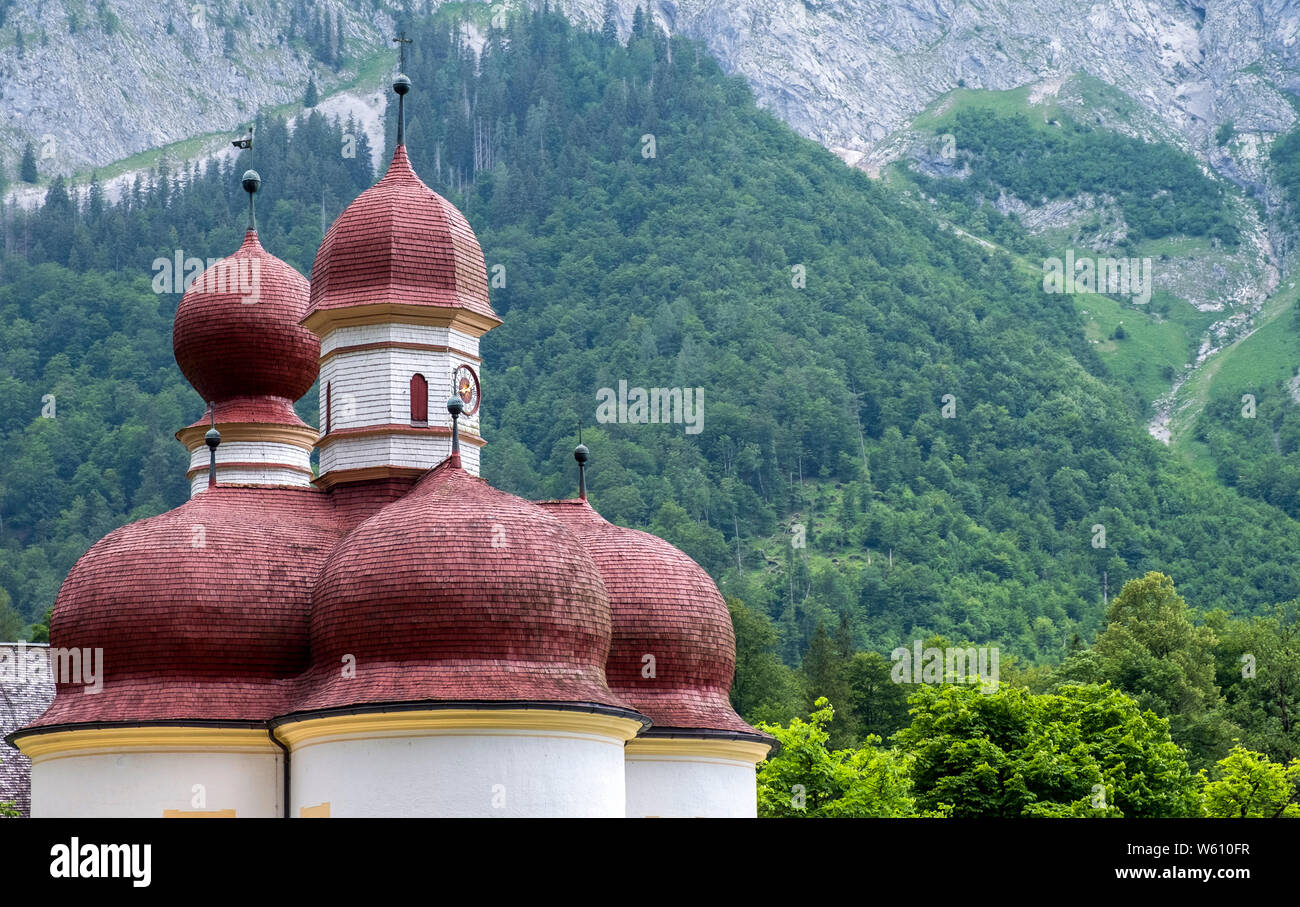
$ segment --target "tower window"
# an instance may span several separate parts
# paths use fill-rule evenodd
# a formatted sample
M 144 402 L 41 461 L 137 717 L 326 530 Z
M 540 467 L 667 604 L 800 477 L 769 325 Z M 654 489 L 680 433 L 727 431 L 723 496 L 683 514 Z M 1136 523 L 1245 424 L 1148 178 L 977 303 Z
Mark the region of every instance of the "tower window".
M 328 435 L 331 429 L 332 389 L 332 382 L 327 382 L 325 397 L 324 430 L 324 434 Z
M 410 378 L 410 416 L 412 423 L 428 424 L 428 382 L 422 374 L 416 373 Z

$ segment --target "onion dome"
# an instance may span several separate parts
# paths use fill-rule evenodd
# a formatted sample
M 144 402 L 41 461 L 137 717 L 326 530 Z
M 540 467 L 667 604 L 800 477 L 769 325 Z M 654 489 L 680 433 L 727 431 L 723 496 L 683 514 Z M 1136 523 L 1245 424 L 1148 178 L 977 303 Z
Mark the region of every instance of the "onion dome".
M 319 371 L 320 339 L 300 325 L 309 304 L 309 282 L 291 266 L 262 249 L 255 230 L 249 229 L 239 250 L 205 270 L 186 291 L 176 313 L 173 338 L 175 358 L 186 378 L 205 400 L 218 402 L 244 397 L 280 398 L 291 416 L 293 403 L 311 388 Z
M 605 672 L 611 689 L 654 722 L 644 736 L 708 736 L 773 741 L 743 721 L 730 705 L 729 696 L 736 659 L 734 630 L 726 604 L 708 573 L 686 554 L 655 535 L 610 524 L 583 499 L 544 502 L 540 504 L 578 535 L 599 569 L 610 598 L 614 632 Z
M 610 608 L 600 574 L 578 539 L 554 518 L 534 504 L 498 490 L 460 468 L 454 455 L 426 474 L 408 494 L 380 510 L 349 533 L 330 556 L 316 585 L 311 623 L 312 666 L 295 709 L 299 713 L 385 703 L 496 704 L 603 711 L 638 718 L 606 685 L 604 670 L 610 639 Z
M 461 310 L 476 318 L 485 329 L 501 323 L 490 305 L 485 261 L 475 234 L 459 210 L 423 183 L 410 166 L 405 146 L 399 143 L 385 177 L 357 197 L 332 224 L 320 247 L 312 269 L 310 309 L 305 323 L 314 327 L 328 319 L 330 310 L 373 306 L 389 315 L 441 309 Z
M 91 695 L 80 682 L 60 683 L 52 706 L 31 728 L 102 722 L 201 721 L 262 721 L 281 711 L 298 675 L 307 667 L 311 588 L 327 555 L 340 536 L 328 496 L 320 491 L 216 486 L 170 512 L 121 527 L 95 544 L 74 566 L 58 595 L 51 619 L 51 647 L 102 651 L 102 690 Z

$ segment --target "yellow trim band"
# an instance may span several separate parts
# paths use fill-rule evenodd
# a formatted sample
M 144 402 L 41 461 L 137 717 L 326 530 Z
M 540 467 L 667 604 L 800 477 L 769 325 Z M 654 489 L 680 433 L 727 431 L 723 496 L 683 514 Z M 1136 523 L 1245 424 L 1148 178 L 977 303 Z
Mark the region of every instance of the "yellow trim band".
M 459 307 L 395 303 L 369 303 L 359 305 L 315 310 L 299 323 L 323 338 L 331 331 L 340 327 L 390 323 L 403 323 L 455 328 L 473 337 L 479 337 L 502 323 L 499 318 L 487 316 Z
M 222 442 L 272 442 L 300 448 L 310 452 L 315 446 L 319 434 L 317 430 L 308 426 L 297 426 L 268 423 L 250 423 L 232 422 L 224 423 L 219 421 L 217 424 L 222 435 Z M 205 445 L 204 438 L 209 425 L 197 425 L 184 428 L 175 434 L 191 453 Z
M 770 748 L 768 744 L 747 740 L 731 740 L 711 738 L 685 738 L 639 737 L 627 742 L 625 750 L 626 758 L 651 760 L 661 758 L 725 759 L 756 764 L 766 759 Z
M 631 740 L 643 725 L 633 718 L 577 711 L 537 709 L 474 710 L 468 709 L 429 710 L 375 713 L 314 718 L 283 725 L 276 729 L 276 736 L 292 749 L 318 738 L 342 736 L 361 738 L 387 735 L 395 732 L 460 730 L 489 732 L 502 730 L 523 731 L 566 732 L 609 736 L 621 741 Z
M 102 729 L 68 730 L 20 737 L 14 742 L 18 749 L 34 763 L 47 758 L 85 754 L 89 751 L 175 751 L 178 746 L 188 751 L 223 750 L 275 753 L 281 752 L 271 741 L 264 730 L 252 728 L 169 727 L 131 727 Z

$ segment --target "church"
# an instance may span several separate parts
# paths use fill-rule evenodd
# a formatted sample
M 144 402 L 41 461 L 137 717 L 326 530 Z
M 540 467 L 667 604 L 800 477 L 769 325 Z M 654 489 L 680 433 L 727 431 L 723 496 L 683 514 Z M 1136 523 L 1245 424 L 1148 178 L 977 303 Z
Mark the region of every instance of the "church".
M 49 710 L 5 738 L 31 760 L 31 815 L 40 817 L 754 817 L 757 767 L 776 743 L 744 722 L 728 703 L 736 646 L 728 609 L 710 576 L 687 555 L 654 535 L 610 524 L 589 505 L 581 477 L 575 499 L 530 503 L 480 479 L 481 338 L 497 325 L 482 250 L 463 214 L 419 180 L 407 157 L 401 109 L 410 81 L 398 75 L 398 141 L 386 175 L 352 202 L 327 231 L 308 280 L 260 245 L 251 206 L 260 178 L 246 172 L 251 223 L 241 246 L 187 289 L 176 312 L 173 343 L 177 365 L 209 406 L 202 419 L 176 433 L 190 453 L 190 500 L 172 511 L 119 528 L 92 546 L 67 575 L 52 612 L 50 648 L 104 654 L 97 689 L 60 675 Z M 293 404 L 319 382 L 320 430 L 299 420 Z M 577 447 L 579 476 L 589 451 Z

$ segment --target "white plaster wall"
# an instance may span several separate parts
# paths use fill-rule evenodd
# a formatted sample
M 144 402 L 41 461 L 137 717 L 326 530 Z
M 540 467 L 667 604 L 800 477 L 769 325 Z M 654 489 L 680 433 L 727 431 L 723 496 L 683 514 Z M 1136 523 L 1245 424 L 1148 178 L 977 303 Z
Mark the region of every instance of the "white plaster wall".
M 236 462 L 243 463 L 261 463 L 294 466 L 304 469 L 310 469 L 310 450 L 294 445 L 276 442 L 224 441 L 217 447 L 217 463 L 219 470 L 224 463 Z M 191 450 L 190 469 L 197 467 L 206 469 L 209 463 L 209 451 L 205 444 Z
M 622 741 L 606 736 L 568 732 L 505 730 L 495 733 L 476 730 L 472 732 L 411 732 L 379 737 L 309 741 L 292 752 L 292 816 L 298 816 L 301 807 L 330 803 L 330 817 L 623 817 L 625 793 Z
M 382 465 L 405 466 L 426 469 L 436 465 L 450 454 L 450 437 L 434 435 L 399 435 L 398 434 L 337 439 L 320 449 L 320 473 Z M 460 448 L 463 469 L 478 476 L 480 465 L 480 448 L 463 441 Z
M 750 761 L 672 755 L 636 756 L 629 754 L 626 760 L 626 816 L 631 817 L 674 817 L 755 818 L 757 813 L 756 768 Z
M 237 817 L 281 817 L 282 757 L 276 753 L 217 752 L 126 752 L 38 758 L 32 769 L 32 817 L 114 818 L 121 817 L 162 818 L 164 809 L 194 811 L 195 785 L 202 785 L 207 810 L 235 809 Z
M 251 484 L 310 487 L 312 475 L 294 470 L 272 467 L 222 467 L 218 465 L 217 478 L 218 484 Z M 191 498 L 208 488 L 208 474 L 205 470 L 191 478 Z
M 330 431 L 396 422 L 392 415 L 392 402 L 387 372 L 389 351 L 384 349 L 353 352 L 330 358 L 322 364 L 319 380 L 321 427 L 323 432 L 325 426 L 326 392 L 330 387 Z
M 452 370 L 465 361 L 460 356 L 403 349 L 389 350 L 388 372 L 389 378 L 389 394 L 394 406 L 392 422 L 408 422 L 410 411 L 409 397 L 410 391 L 409 384 L 411 376 L 417 372 L 423 374 L 429 383 L 429 424 L 450 426 L 450 416 L 446 410 L 446 404 L 453 391 Z M 479 432 L 479 409 L 473 416 L 462 415 L 459 422 L 462 431 Z M 477 363 L 469 363 L 478 374 L 482 383 L 482 375 Z
M 382 348 L 344 353 L 326 360 L 320 371 L 320 413 L 325 413 L 327 388 L 330 396 L 330 431 L 387 424 L 410 424 L 410 378 L 418 372 L 428 380 L 429 394 L 428 408 L 429 424 L 450 427 L 450 417 L 444 405 L 451 394 L 451 377 L 453 368 L 465 360 L 458 355 L 438 352 L 392 348 Z M 479 429 L 479 413 L 459 419 L 462 429 L 477 433 Z M 479 374 L 482 382 L 482 375 L 476 363 L 470 363 Z

